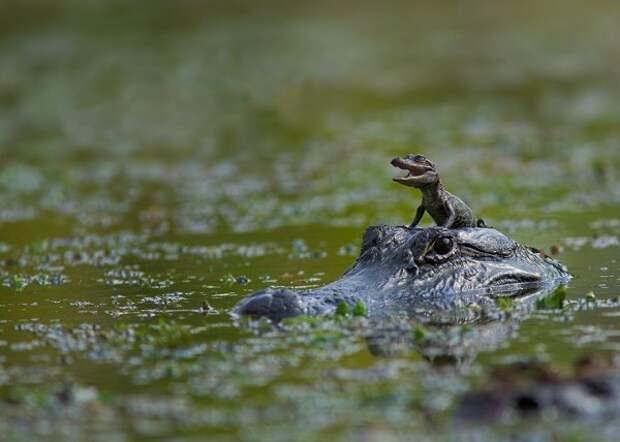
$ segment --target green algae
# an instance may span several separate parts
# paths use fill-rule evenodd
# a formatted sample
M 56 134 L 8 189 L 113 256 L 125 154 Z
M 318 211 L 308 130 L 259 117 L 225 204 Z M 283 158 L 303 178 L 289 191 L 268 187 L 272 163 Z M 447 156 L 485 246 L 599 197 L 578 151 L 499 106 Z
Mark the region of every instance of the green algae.
M 538 309 L 563 309 L 567 295 L 567 289 L 564 287 L 560 287 L 553 292 L 549 295 L 541 299 L 537 300 L 536 305 Z
M 353 307 L 351 312 L 352 316 L 357 317 L 363 317 L 367 316 L 367 310 L 365 304 L 361 301 L 358 300 Z
M 413 334 L 413 339 L 416 341 L 423 341 L 425 338 L 427 334 L 427 330 L 422 326 L 421 325 L 417 325 L 414 329 Z
M 506 312 L 510 311 L 515 308 L 516 304 L 514 300 L 510 298 L 502 297 L 500 298 L 495 299 L 495 303 L 496 305 L 501 311 Z
M 344 301 L 340 301 L 336 306 L 335 315 L 338 316 L 342 317 L 350 315 L 349 314 L 349 308 L 348 304 Z

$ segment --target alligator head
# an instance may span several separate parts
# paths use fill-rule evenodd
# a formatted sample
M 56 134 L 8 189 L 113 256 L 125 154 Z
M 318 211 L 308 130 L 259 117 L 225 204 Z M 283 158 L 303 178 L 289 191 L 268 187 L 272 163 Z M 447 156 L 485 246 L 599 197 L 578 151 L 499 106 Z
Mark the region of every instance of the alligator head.
M 396 157 L 391 162 L 392 165 L 407 172 L 406 176 L 401 176 L 393 178 L 394 181 L 407 186 L 417 188 L 422 188 L 431 184 L 439 183 L 439 176 L 434 163 L 421 155 L 415 155 L 409 154 L 404 157 Z
M 469 311 L 472 305 L 494 304 L 495 298 L 508 296 L 522 298 L 526 295 L 547 288 L 551 290 L 570 278 L 565 266 L 536 250 L 520 245 L 493 228 L 476 228 L 448 229 L 441 227 L 410 229 L 405 227 L 375 226 L 367 229 L 364 236 L 360 254 L 353 265 L 336 281 L 323 287 L 308 291 L 300 292 L 284 288 L 269 288 L 250 295 L 238 304 L 233 313 L 241 315 L 265 316 L 276 320 L 297 315 L 330 315 L 342 301 L 352 308 L 357 302 L 363 302 L 369 314 L 375 316 L 402 312 L 415 314 L 422 311 Z

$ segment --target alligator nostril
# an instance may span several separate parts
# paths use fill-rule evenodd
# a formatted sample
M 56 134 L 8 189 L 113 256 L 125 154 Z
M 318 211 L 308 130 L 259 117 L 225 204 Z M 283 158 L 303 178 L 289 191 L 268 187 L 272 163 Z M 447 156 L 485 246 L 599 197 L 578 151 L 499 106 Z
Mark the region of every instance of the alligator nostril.
M 266 289 L 255 293 L 246 298 L 234 309 L 234 314 L 257 317 L 264 316 L 277 321 L 287 317 L 297 316 L 303 313 L 302 305 L 298 294 L 288 289 Z

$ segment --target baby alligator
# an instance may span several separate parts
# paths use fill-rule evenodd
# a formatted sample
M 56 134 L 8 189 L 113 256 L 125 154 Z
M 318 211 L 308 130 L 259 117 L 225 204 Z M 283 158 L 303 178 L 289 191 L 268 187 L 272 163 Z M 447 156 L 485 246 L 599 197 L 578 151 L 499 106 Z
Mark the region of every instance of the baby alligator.
M 482 220 L 476 221 L 470 207 L 459 198 L 444 189 L 434 163 L 423 156 L 408 154 L 404 158 L 396 157 L 390 162 L 394 166 L 409 172 L 406 176 L 396 177 L 394 181 L 407 186 L 420 189 L 422 193 L 422 202 L 418 207 L 414 219 L 409 227 L 413 228 L 417 226 L 426 211 L 430 214 L 438 226 L 449 228 L 482 227 L 486 227 Z

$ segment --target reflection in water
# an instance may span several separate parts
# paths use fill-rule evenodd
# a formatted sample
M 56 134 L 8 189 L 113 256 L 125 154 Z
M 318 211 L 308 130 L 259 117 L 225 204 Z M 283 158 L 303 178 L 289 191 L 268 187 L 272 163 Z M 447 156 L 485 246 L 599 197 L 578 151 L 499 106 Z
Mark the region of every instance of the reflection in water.
M 425 327 L 418 328 L 390 326 L 388 320 L 373 328 L 365 337 L 369 352 L 378 357 L 398 357 L 413 351 L 417 353 L 434 365 L 452 365 L 461 366 L 471 364 L 480 352 L 491 351 L 505 345 L 513 336 L 519 325 L 536 307 L 538 301 L 553 293 L 557 286 L 541 288 L 525 288 L 502 294 L 500 299 L 509 299 L 512 304 L 509 312 L 502 311 L 499 307 L 474 310 L 469 309 L 462 312 L 427 312 L 421 316 L 419 312 L 408 315 L 409 321 L 417 321 Z
M 485 351 L 491 351 L 505 344 L 509 340 L 516 329 L 518 321 L 512 320 L 479 323 L 467 328 L 445 326 L 437 328 L 432 327 L 426 328 L 416 336 L 416 330 L 402 330 L 386 328 L 374 330 L 365 337 L 369 352 L 375 356 L 384 357 L 399 357 L 411 352 L 417 352 L 432 364 L 441 365 L 454 365 L 459 366 L 466 365 L 474 361 L 478 353 Z

